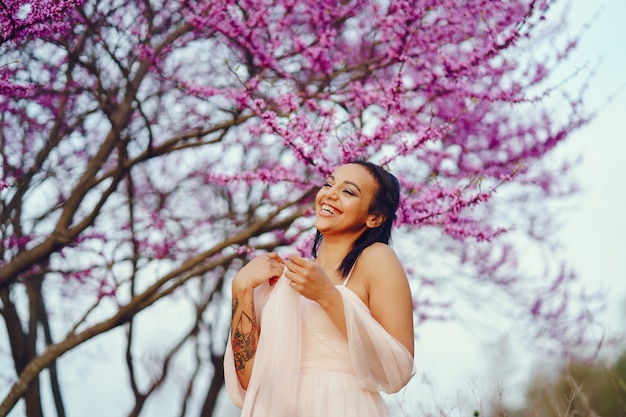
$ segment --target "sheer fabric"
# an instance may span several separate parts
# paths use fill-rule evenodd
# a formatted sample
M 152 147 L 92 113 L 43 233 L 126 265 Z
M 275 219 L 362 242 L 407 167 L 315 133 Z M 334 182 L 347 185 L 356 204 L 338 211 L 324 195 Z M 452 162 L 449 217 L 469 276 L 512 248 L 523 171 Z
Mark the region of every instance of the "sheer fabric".
M 225 355 L 224 364 L 227 392 L 235 405 L 242 408 L 241 417 L 326 417 L 334 415 L 345 417 L 388 417 L 387 407 L 377 391 L 396 392 L 406 385 L 414 373 L 413 358 L 406 348 L 388 333 L 372 316 L 366 305 L 351 291 L 343 285 L 337 287 L 342 296 L 348 332 L 348 341 L 318 304 L 301 296 L 290 287 L 288 279 L 281 277 L 273 288 L 266 283 L 255 291 L 255 306 L 262 333 L 255 357 L 254 369 L 246 392 L 239 383 L 235 370 L 230 336 Z

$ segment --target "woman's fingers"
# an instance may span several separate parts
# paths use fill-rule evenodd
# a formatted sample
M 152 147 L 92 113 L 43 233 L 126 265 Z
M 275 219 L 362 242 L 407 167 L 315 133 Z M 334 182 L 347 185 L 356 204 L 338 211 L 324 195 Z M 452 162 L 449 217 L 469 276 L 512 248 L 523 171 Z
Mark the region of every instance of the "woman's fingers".
M 304 266 L 301 261 L 302 259 L 295 260 L 293 256 L 290 256 L 286 263 L 287 270 L 285 275 L 292 281 L 300 281 L 305 277 L 306 273 Z
M 285 267 L 282 258 L 276 253 L 265 253 L 254 258 L 239 271 L 235 277 L 240 282 L 253 287 L 254 288 L 269 280 L 275 278 L 277 279 L 272 281 L 275 282 L 283 273 Z
M 264 268 L 267 268 L 267 273 L 271 276 L 277 275 L 281 275 L 283 271 L 284 267 L 284 262 L 277 253 L 268 253 L 260 256 L 259 262 L 265 262 Z
M 307 259 L 298 255 L 293 254 L 288 257 L 288 262 L 299 267 L 304 268 L 308 267 L 314 264 L 316 262 L 315 261 Z
M 284 260 L 282 259 L 278 253 L 272 252 L 270 252 L 265 255 L 268 257 L 268 258 L 281 264 L 284 264 Z
M 316 261 L 306 259 L 297 255 L 290 255 L 286 264 L 287 268 L 291 271 L 297 274 L 304 275 L 310 275 L 313 271 L 316 265 Z
M 268 280 L 270 285 L 274 285 L 282 275 L 284 271 L 285 267 L 283 259 L 276 253 L 270 252 L 265 255 L 269 264 Z
M 323 286 L 328 280 L 328 278 L 324 272 L 319 266 L 315 260 L 311 260 L 295 255 L 290 255 L 285 265 L 287 268 L 285 275 L 289 280 L 298 285 L 298 288 Z

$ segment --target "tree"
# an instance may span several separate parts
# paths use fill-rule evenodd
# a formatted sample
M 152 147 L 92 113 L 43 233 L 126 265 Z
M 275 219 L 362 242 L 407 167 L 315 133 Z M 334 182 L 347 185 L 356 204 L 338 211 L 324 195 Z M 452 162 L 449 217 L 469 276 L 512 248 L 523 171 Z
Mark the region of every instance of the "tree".
M 174 364 L 186 363 L 193 371 L 175 377 L 187 384 L 179 395 L 180 415 L 210 415 L 222 383 L 221 363 L 228 319 L 228 281 L 240 264 L 260 250 L 306 250 L 312 239 L 310 202 L 318 184 L 338 163 L 360 158 L 388 165 L 401 179 L 403 194 L 399 225 L 408 233 L 403 237 L 419 251 L 419 263 L 406 262 L 414 284 L 418 324 L 448 312 L 446 305 L 428 290 L 440 284 L 423 265 L 438 258 L 459 265 L 464 285 L 494 291 L 516 308 L 509 312 L 535 327 L 531 335 L 564 351 L 588 342 L 588 303 L 579 311 L 571 307 L 573 275 L 566 269 L 528 279 L 515 265 L 515 246 L 507 239 L 514 203 L 537 202 L 537 211 L 523 214 L 514 223 L 535 240 L 546 238 L 538 225 L 543 199 L 567 192 L 560 167 L 550 170 L 541 164 L 551 150 L 588 121 L 580 96 L 558 100 L 559 118 L 545 99 L 550 91 L 549 68 L 565 59 L 573 44 L 568 42 L 548 57 L 518 56 L 528 42 L 552 33 L 542 22 L 551 1 L 354 1 L 232 0 L 226 1 L 92 0 L 64 3 L 41 1 L 9 3 L 2 11 L 4 29 L 0 55 L 4 88 L 0 97 L 2 159 L 0 308 L 6 329 L 2 350 L 10 353 L 13 369 L 0 412 L 4 416 L 23 398 L 27 416 L 41 416 L 41 374 L 48 369 L 57 415 L 66 414 L 56 362 L 92 339 L 111 340 L 114 329 L 123 327 L 128 383 L 133 399 L 128 415 L 139 415 L 174 371 Z M 156 312 L 176 304 L 187 314 L 146 369 L 140 364 L 148 353 L 137 339 Z M 56 3 L 63 9 L 42 13 Z
M 528 383 L 525 408 L 509 415 L 522 417 L 529 416 L 547 417 L 578 416 L 622 416 L 626 411 L 626 351 L 622 353 L 612 364 L 592 363 L 581 361 L 573 361 L 562 366 L 557 375 L 552 375 L 541 371 Z

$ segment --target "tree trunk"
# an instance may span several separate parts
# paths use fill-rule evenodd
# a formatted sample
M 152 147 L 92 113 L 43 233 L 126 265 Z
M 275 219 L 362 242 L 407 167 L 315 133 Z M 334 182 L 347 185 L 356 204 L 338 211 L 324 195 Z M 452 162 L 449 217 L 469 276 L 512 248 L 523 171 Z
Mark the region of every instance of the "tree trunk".
M 211 354 L 211 359 L 214 369 L 214 373 L 201 413 L 201 417 L 212 417 L 217 401 L 218 396 L 221 389 L 224 385 L 223 355 L 219 355 Z

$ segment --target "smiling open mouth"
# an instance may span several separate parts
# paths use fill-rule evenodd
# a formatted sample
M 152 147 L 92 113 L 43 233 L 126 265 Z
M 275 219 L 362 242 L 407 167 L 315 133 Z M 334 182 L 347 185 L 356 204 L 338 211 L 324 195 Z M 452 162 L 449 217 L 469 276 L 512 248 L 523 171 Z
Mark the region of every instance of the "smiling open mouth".
M 321 206 L 321 210 L 330 214 L 341 214 L 341 211 L 327 204 L 322 204 Z

